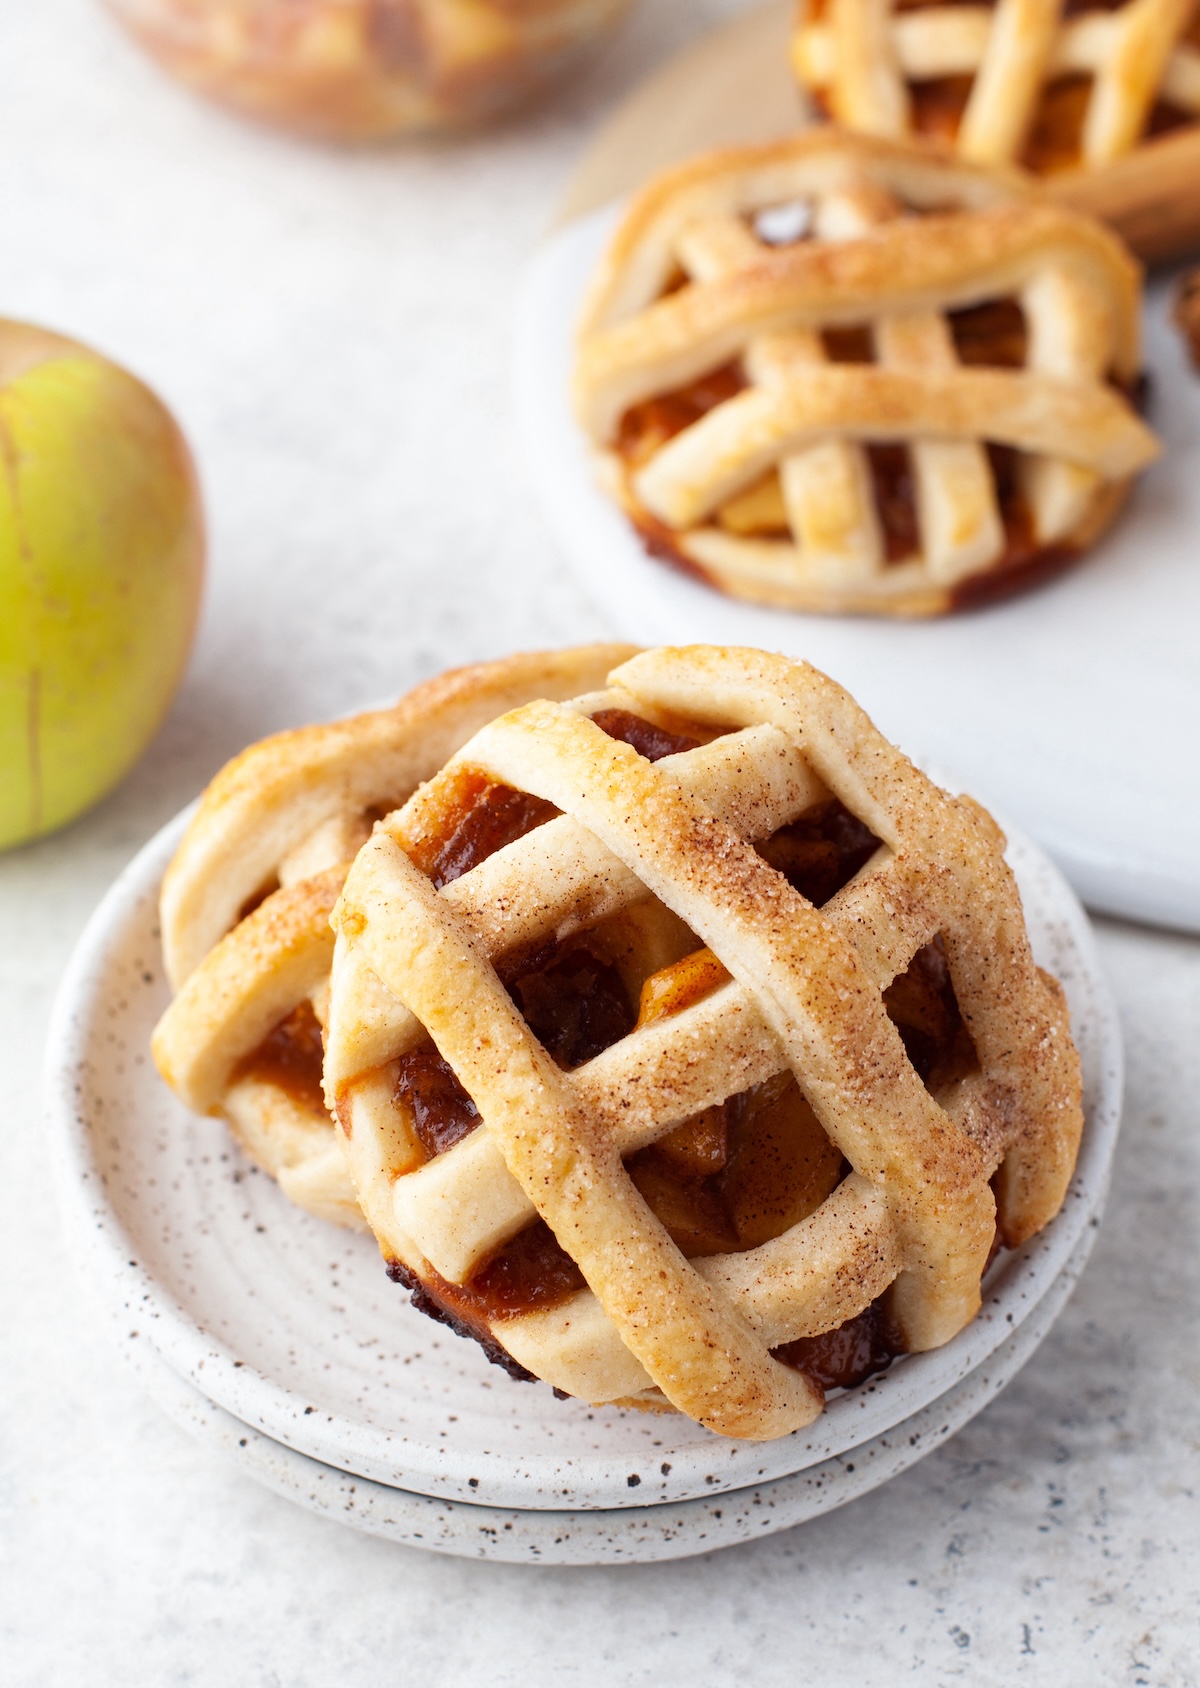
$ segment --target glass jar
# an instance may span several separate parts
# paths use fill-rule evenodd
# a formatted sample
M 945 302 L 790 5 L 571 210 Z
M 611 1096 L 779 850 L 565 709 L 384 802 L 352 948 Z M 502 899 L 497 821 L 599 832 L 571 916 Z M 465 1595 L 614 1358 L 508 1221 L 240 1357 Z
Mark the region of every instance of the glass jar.
M 513 104 L 558 73 L 625 12 L 631 0 L 103 0 L 108 8 L 162 66 L 196 91 L 254 117 L 301 133 L 339 140 L 368 140 L 408 131 L 450 128 L 477 122 Z

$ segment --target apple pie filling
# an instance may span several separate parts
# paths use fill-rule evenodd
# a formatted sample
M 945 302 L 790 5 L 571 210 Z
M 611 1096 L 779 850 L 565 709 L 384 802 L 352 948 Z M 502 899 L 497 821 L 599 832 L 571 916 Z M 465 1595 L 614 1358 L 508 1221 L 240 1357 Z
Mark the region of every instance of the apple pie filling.
M 487 117 L 532 90 L 618 17 L 627 0 L 408 0 L 106 0 L 145 49 L 184 82 L 229 105 L 302 132 L 345 139 L 367 139 L 414 128 L 455 125 Z
M 272 1085 L 286 1094 L 299 1108 L 327 1119 L 322 1086 L 323 1032 L 311 1002 L 306 998 L 275 1027 L 259 1047 L 241 1062 L 232 1075 L 233 1082 L 245 1079 Z

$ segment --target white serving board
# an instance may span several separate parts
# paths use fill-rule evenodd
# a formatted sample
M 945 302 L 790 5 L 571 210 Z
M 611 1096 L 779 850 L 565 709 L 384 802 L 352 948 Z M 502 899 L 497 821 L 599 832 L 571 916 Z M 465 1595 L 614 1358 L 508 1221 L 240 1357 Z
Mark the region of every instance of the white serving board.
M 1200 932 L 1200 385 L 1168 320 L 1169 281 L 1151 287 L 1146 308 L 1147 361 L 1152 380 L 1149 419 L 1167 445 L 1115 527 L 1079 566 L 1048 586 L 995 607 L 925 623 L 810 616 L 736 603 L 649 557 L 623 516 L 595 487 L 588 450 L 567 402 L 573 331 L 583 288 L 620 211 L 611 207 L 571 221 L 550 237 L 530 264 L 520 303 L 514 352 L 514 393 L 519 437 L 528 474 L 550 532 L 585 587 L 623 635 L 648 643 L 720 642 L 766 647 L 807 658 L 849 688 L 890 738 L 921 749 L 986 802 L 1012 816 L 1052 854 L 1084 901 L 1096 909 Z
M 170 997 L 161 968 L 157 908 L 160 878 L 178 843 L 186 814 L 152 840 L 115 884 L 89 924 L 62 985 L 48 1047 L 48 1099 L 71 1249 L 110 1308 L 120 1312 L 128 1344 L 147 1345 L 210 1400 L 248 1426 L 328 1466 L 396 1488 L 445 1499 L 537 1510 L 637 1508 L 745 1489 L 821 1465 L 894 1430 L 984 1366 L 1048 1295 L 1101 1212 L 1119 1120 L 1122 1062 L 1119 1030 L 1084 915 L 1062 878 L 1037 848 L 1014 836 L 1008 850 L 1024 899 L 1036 956 L 1064 982 L 1084 1066 L 1086 1130 L 1075 1177 L 1061 1213 L 1040 1236 L 992 1266 L 979 1316 L 945 1348 L 906 1358 L 858 1389 L 834 1394 L 818 1422 L 777 1442 L 752 1443 L 719 1438 L 679 1415 L 605 1409 L 555 1399 L 546 1385 L 513 1382 L 474 1345 L 415 1312 L 384 1272 L 375 1243 L 300 1212 L 239 1153 L 222 1120 L 189 1115 L 157 1075 L 149 1057 L 149 1034 Z

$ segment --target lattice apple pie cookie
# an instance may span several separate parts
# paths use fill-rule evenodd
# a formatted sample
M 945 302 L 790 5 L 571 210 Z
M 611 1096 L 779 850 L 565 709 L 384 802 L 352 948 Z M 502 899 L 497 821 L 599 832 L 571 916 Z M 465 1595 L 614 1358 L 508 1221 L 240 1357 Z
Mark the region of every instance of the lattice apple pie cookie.
M 568 702 L 532 701 L 484 727 L 361 848 L 338 903 L 324 1075 L 364 1210 L 392 1270 L 422 1308 L 482 1342 L 496 1360 L 588 1401 L 672 1406 L 724 1435 L 762 1439 L 784 1435 L 821 1412 L 824 1385 L 854 1382 L 898 1352 L 943 1345 L 973 1317 L 993 1246 L 1021 1243 L 1059 1210 L 1081 1134 L 1080 1074 L 1061 988 L 1033 964 L 1019 899 L 994 822 L 970 800 L 946 796 L 891 746 L 841 688 L 805 664 L 745 649 L 697 647 L 643 652 L 612 672 L 606 690 Z
M 936 0 L 800 0 L 792 46 L 795 75 L 831 118 L 849 128 L 891 138 L 920 133 L 952 144 L 962 158 L 985 164 L 1021 163 L 1037 173 L 1103 169 L 1159 136 L 1181 138 L 1200 169 L 1200 7 L 1195 0 L 1118 0 L 1090 6 L 1085 0 L 987 0 L 980 4 L 941 4 Z
M 341 1223 L 363 1224 L 342 1151 L 322 1097 L 322 1042 L 333 941 L 329 918 L 350 862 L 379 816 L 397 807 L 487 720 L 530 698 L 564 698 L 596 685 L 633 647 L 611 644 L 522 656 L 453 671 L 413 690 L 391 708 L 271 737 L 247 750 L 219 773 L 205 793 L 163 884 L 161 911 L 166 973 L 177 995 L 156 1030 L 152 1049 L 160 1071 L 191 1109 L 224 1115 L 244 1147 L 298 1205 Z
M 597 452 L 603 482 L 626 509 L 649 549 L 737 597 L 806 610 L 931 615 L 1010 592 L 1064 566 L 1106 527 L 1158 445 L 1129 402 L 1139 376 L 1138 269 L 1116 239 L 1093 221 L 1030 199 L 1009 176 L 951 165 L 910 147 L 820 131 L 769 146 L 717 153 L 660 177 L 634 203 L 607 251 L 583 314 L 574 385 L 576 411 Z

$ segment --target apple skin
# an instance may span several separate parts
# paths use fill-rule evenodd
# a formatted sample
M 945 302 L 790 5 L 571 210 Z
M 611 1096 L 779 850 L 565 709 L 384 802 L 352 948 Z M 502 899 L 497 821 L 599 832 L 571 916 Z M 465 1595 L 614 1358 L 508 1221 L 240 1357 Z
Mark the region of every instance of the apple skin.
M 194 635 L 204 571 L 204 522 L 197 478 L 187 443 L 166 407 L 132 374 L 76 342 L 22 323 L 0 319 L 0 850 L 58 828 L 103 797 L 130 769 L 156 732 L 182 677 Z

